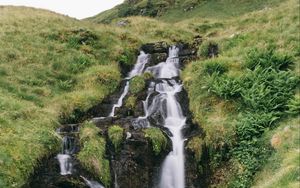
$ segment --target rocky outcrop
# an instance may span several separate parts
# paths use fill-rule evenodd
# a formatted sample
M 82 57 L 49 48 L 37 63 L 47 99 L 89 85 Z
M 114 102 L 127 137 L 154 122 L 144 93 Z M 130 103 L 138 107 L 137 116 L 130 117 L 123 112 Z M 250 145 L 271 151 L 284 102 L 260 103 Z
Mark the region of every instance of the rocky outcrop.
M 153 150 L 153 146 L 151 140 L 145 136 L 142 126 L 136 126 L 134 122 L 138 116 L 144 116 L 143 102 L 147 95 L 147 91 L 143 90 L 135 95 L 137 101 L 134 109 L 130 109 L 125 105 L 117 109 L 115 117 L 107 117 L 112 109 L 112 105 L 117 101 L 123 90 L 126 81 L 122 81 L 117 92 L 103 100 L 101 104 L 96 105 L 87 111 L 79 121 L 90 120 L 101 130 L 100 133 L 106 140 L 106 159 L 110 160 L 111 183 L 111 187 L 115 187 L 115 183 L 121 188 L 146 188 L 155 187 L 159 181 L 161 166 L 163 161 L 172 148 L 170 139 L 168 137 L 173 135 L 166 127 L 162 127 L 163 119 L 158 111 L 153 113 L 148 118 L 149 123 L 153 126 L 159 128 L 168 141 L 167 146 L 157 155 Z M 91 178 L 95 178 L 93 175 L 86 171 L 82 167 L 77 161 L 75 156 L 74 164 L 76 169 L 73 175 L 65 176 L 60 176 L 58 161 L 52 156 L 44 160 L 40 167 L 36 172 L 30 185 L 34 188 L 40 185 L 48 185 L 42 187 L 74 187 L 83 188 L 85 185 L 78 175 L 83 175 Z M 202 134 L 199 126 L 192 123 L 192 116 L 189 110 L 189 102 L 186 91 L 184 89 L 176 96 L 181 106 L 184 114 L 187 118 L 186 125 L 183 130 L 184 135 L 187 140 L 191 138 Z M 202 182 L 203 176 L 199 175 L 199 165 L 194 160 L 193 153 L 187 149 L 186 152 L 186 187 L 205 187 L 204 183 L 198 183 Z M 164 42 L 146 44 L 141 47 L 144 52 L 151 54 L 150 60 L 147 66 L 152 66 L 157 64 L 166 60 L 169 46 Z M 195 47 L 201 39 L 197 38 L 195 43 L 191 44 L 179 44 L 180 52 L 179 54 L 181 66 L 184 67 L 187 62 L 196 57 L 197 50 Z M 108 130 L 113 125 L 118 125 L 124 130 L 122 141 L 118 150 L 115 148 L 108 135 Z M 160 83 L 163 79 L 154 79 L 150 77 L 145 80 L 146 88 L 151 82 Z M 71 131 L 77 128 L 77 124 L 73 126 L 62 126 L 60 131 Z M 158 94 L 154 92 L 149 99 L 150 105 L 153 101 L 154 96 Z M 125 102 L 131 94 L 130 91 L 128 95 L 124 100 Z M 178 82 L 180 78 L 175 78 Z

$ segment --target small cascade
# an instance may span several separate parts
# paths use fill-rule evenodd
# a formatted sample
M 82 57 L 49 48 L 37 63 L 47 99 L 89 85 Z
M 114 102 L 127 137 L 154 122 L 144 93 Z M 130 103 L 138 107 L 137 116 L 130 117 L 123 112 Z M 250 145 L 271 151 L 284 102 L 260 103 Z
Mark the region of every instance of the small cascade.
M 114 188 L 120 188 L 118 182 L 117 178 L 117 174 L 118 173 L 114 172 Z
M 134 77 L 134 76 L 141 75 L 143 73 L 145 66 L 149 61 L 149 56 L 150 58 L 149 54 L 144 53 L 146 52 L 141 51 L 139 57 L 138 55 L 137 61 L 134 67 L 130 73 L 129 74 L 127 78 L 128 79 L 130 79 Z
M 175 80 L 172 79 L 167 81 L 165 80 L 161 83 L 157 84 L 156 91 L 160 93 L 161 97 L 160 97 L 163 102 L 161 105 L 164 105 L 166 111 L 164 114 L 164 127 L 168 128 L 172 135 L 171 139 L 172 143 L 172 151 L 168 155 L 164 161 L 162 166 L 160 183 L 159 186 L 161 188 L 185 188 L 184 158 L 184 139 L 181 131 L 185 125 L 186 119 L 183 115 L 181 107 L 176 98 L 176 94 L 182 90 L 182 85 Z M 179 75 L 179 67 L 178 48 L 172 47 L 169 51 L 169 56 L 166 62 L 161 64 L 158 70 L 154 70 L 159 78 L 171 78 L 175 77 Z
M 86 178 L 82 176 L 80 176 L 90 188 L 104 188 L 104 186 L 98 182 L 97 181 L 93 181 L 89 180 Z
M 56 156 L 58 160 L 60 167 L 60 174 L 64 176 L 64 175 L 68 175 L 72 174 L 73 167 L 71 154 L 72 156 L 76 151 L 77 147 L 76 144 L 76 140 L 74 134 L 77 133 L 78 133 L 79 129 L 77 125 L 68 125 L 58 129 L 57 132 L 62 135 L 63 135 L 62 144 L 62 148 L 61 153 L 60 153 Z
M 118 100 L 118 101 L 117 103 L 113 105 L 111 113 L 110 112 L 109 117 L 114 117 L 115 115 L 115 110 L 116 108 L 120 108 L 123 104 L 123 100 L 127 94 L 129 90 L 129 81 L 127 81 L 125 86 L 123 92 Z
M 138 57 L 137 62 L 132 70 L 129 74 L 127 78 L 126 79 L 128 80 L 134 77 L 142 74 L 144 70 L 145 66 L 149 61 L 149 55 L 144 53 L 145 52 L 141 51 L 139 56 Z M 109 117 L 113 117 L 115 116 L 115 112 L 116 108 L 118 108 L 122 107 L 123 103 L 123 99 L 125 98 L 129 91 L 129 81 L 126 81 L 126 83 L 123 92 L 118 100 L 118 102 L 117 103 L 113 105 L 111 113 L 110 112 Z

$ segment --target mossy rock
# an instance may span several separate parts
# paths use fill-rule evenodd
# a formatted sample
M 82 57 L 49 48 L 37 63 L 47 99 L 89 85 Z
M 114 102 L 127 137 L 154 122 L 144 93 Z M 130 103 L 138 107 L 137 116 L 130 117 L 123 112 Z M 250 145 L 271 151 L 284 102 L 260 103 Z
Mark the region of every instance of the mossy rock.
M 200 161 L 202 156 L 203 140 L 199 137 L 194 137 L 190 140 L 189 141 L 187 145 L 187 148 L 191 150 L 194 154 L 194 157 L 197 162 L 199 162 Z
M 85 123 L 80 131 L 80 142 L 82 146 L 82 148 L 77 157 L 85 169 L 91 172 L 107 187 L 110 185 L 111 181 L 109 160 L 105 159 L 106 142 L 104 138 L 98 135 L 99 131 L 99 130 L 94 124 L 90 123 Z
M 153 152 L 156 154 L 154 155 L 158 155 L 160 154 L 162 150 L 166 149 L 168 141 L 166 137 L 159 128 L 152 127 L 144 130 L 145 136 L 145 137 L 150 139 L 152 146 Z
M 145 87 L 145 81 L 143 77 L 141 76 L 137 76 L 133 78 L 130 81 L 130 92 L 134 94 L 136 94 L 142 91 Z
M 125 104 L 126 107 L 132 110 L 134 110 L 137 103 L 137 99 L 136 96 L 132 95 L 128 97 Z
M 123 132 L 124 132 L 123 128 L 117 125 L 115 125 L 111 126 L 108 130 L 108 136 L 114 147 L 115 151 L 119 151 L 120 149 L 120 145 L 122 144 L 123 138 Z

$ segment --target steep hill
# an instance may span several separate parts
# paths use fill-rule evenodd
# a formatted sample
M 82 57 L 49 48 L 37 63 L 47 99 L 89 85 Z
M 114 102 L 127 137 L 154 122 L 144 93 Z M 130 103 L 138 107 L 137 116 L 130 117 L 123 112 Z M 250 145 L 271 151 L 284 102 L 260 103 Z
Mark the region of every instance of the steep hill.
M 279 3 L 279 0 L 235 0 L 168 0 L 161 1 L 159 0 L 126 0 L 123 4 L 119 5 L 114 8 L 110 10 L 105 11 L 93 17 L 86 19 L 98 23 L 110 23 L 113 19 L 131 16 L 142 16 L 155 17 L 163 21 L 172 22 L 176 22 L 187 19 L 197 17 L 202 18 L 219 18 L 217 19 L 229 18 L 239 16 L 249 12 L 266 8 L 271 7 Z
M 56 127 L 61 123 L 76 122 L 80 114 L 101 101 L 105 97 L 116 89 L 121 77 L 118 61 L 125 58 L 127 64 L 134 63 L 137 50 L 142 43 L 162 40 L 163 36 L 170 35 L 169 39 L 165 38 L 168 43 L 174 40 L 191 40 L 192 34 L 180 29 L 173 31 L 168 30 L 169 25 L 160 23 L 154 20 L 143 21 L 139 17 L 132 24 L 132 28 L 124 29 L 107 26 L 96 25 L 86 22 L 80 21 L 51 12 L 38 9 L 20 7 L 0 6 L 0 13 L 0 129 L 0 187 L 21 187 L 26 181 L 38 164 L 38 160 L 58 150 L 60 145 L 59 137 L 55 132 Z M 152 25 L 148 33 L 144 34 L 144 28 L 148 27 Z M 136 37 L 137 32 L 140 36 Z

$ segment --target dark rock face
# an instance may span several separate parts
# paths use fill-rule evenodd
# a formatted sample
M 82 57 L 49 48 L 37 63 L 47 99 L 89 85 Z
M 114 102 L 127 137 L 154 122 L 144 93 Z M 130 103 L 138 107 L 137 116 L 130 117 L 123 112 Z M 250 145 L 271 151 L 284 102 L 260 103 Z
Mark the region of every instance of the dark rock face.
M 152 54 L 157 53 L 168 53 L 168 51 L 169 45 L 165 42 L 159 42 L 155 43 L 149 43 L 144 45 L 139 49 L 145 52 L 146 53 Z

